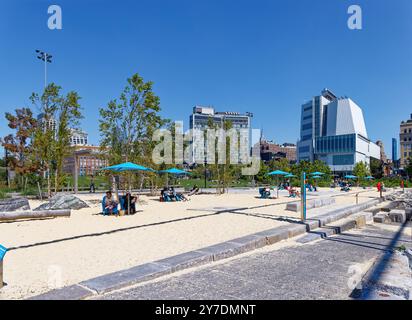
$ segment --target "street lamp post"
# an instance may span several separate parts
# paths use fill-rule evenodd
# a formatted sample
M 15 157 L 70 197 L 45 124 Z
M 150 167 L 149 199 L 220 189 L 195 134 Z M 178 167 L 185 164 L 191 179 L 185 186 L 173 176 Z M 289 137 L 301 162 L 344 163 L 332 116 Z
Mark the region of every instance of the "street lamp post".
M 44 61 L 44 67 L 45 77 L 44 86 L 46 89 L 47 85 L 47 63 L 52 63 L 52 55 L 51 55 L 46 52 L 44 52 L 40 50 L 36 50 L 37 55 L 38 54 L 37 58 L 40 60 Z

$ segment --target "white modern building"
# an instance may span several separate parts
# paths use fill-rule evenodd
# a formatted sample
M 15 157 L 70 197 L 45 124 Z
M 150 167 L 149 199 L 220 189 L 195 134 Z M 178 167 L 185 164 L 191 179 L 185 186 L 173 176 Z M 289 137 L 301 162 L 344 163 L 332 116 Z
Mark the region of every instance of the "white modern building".
M 320 96 L 316 96 L 310 101 L 302 105 L 301 120 L 301 130 L 300 139 L 298 142 L 298 161 L 309 160 L 307 161 L 321 160 L 328 164 L 333 172 L 344 174 L 351 173 L 356 163 L 363 161 L 370 165 L 370 157 L 380 159 L 380 147 L 369 140 L 364 119 L 362 110 L 354 101 L 347 97 L 338 98 L 329 89 L 324 89 Z

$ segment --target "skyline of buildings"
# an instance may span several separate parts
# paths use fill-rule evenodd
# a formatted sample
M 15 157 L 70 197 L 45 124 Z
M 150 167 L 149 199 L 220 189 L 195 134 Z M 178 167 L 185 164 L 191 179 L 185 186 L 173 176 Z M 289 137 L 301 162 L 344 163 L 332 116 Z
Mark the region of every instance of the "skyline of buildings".
M 298 161 L 306 160 L 310 161 L 319 160 L 323 161 L 330 167 L 333 172 L 345 174 L 353 172 L 355 164 L 362 161 L 370 165 L 370 158 L 381 159 L 380 147 L 371 141 L 368 137 L 362 110 L 354 101 L 347 97 L 338 98 L 332 91 L 325 89 L 320 94 L 301 106 L 301 130 L 300 139 L 298 142 Z

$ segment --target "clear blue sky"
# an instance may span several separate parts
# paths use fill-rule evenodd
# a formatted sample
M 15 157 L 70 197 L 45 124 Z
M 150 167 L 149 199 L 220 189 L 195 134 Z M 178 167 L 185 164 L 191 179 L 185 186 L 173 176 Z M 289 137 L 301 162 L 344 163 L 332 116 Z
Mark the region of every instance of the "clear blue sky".
M 175 120 L 184 120 L 187 129 L 189 114 L 195 104 L 212 105 L 221 110 L 255 113 L 254 128 L 263 128 L 265 136 L 278 142 L 296 142 L 299 135 L 300 105 L 327 86 L 339 96 L 348 95 L 363 108 L 369 136 L 372 140 L 382 139 L 390 157 L 391 137 L 398 137 L 400 121 L 408 118 L 412 110 L 412 0 L 406 0 L 215 0 L 85 1 L 1 0 L 0 5 L 0 113 L 30 104 L 28 98 L 33 91 L 40 92 L 43 86 L 43 65 L 35 56 L 34 49 L 40 49 L 53 53 L 54 61 L 49 68 L 49 80 L 61 85 L 64 90 L 75 90 L 79 92 L 85 116 L 81 126 L 90 133 L 90 142 L 97 144 L 99 140 L 98 125 L 98 108 L 119 95 L 127 77 L 138 71 L 145 79 L 155 81 L 154 91 L 160 96 L 163 115 Z M 352 4 L 359 4 L 363 10 L 363 31 L 353 31 L 347 28 L 347 8 Z M 59 4 L 63 11 L 63 30 L 50 31 L 47 27 L 47 7 L 52 4 Z M 0 120 L 0 135 L 4 136 L 9 131 L 2 114 Z

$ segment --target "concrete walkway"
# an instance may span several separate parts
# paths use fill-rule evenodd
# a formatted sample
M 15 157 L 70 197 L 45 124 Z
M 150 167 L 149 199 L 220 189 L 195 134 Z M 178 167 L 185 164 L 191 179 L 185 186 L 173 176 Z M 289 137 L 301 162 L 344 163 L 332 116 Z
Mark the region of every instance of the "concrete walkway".
M 139 285 L 98 297 L 100 299 L 263 299 L 351 299 L 352 289 L 348 284 L 358 280 L 390 249 L 403 244 L 407 247 L 412 247 L 412 241 L 410 236 L 402 235 L 395 245 L 392 240 L 397 236 L 397 231 L 389 231 L 376 225 L 368 225 L 365 229 L 355 230 L 302 245 L 294 245 L 281 249 L 269 251 L 261 249 L 250 255 L 235 259 L 226 262 L 193 269 L 181 275 L 169 276 L 154 282 Z M 361 269 L 361 275 L 355 274 Z

